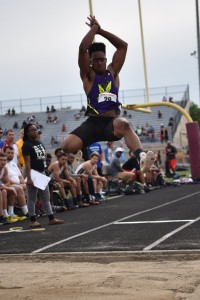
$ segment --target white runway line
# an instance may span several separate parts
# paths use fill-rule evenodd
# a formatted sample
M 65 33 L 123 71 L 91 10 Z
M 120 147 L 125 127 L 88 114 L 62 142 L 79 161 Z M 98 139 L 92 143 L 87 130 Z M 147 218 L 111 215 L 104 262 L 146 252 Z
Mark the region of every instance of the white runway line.
M 112 223 L 115 225 L 119 225 L 134 224 L 154 224 L 167 223 L 171 223 L 190 222 L 195 220 L 159 220 L 155 221 L 141 221 L 125 222 L 119 222 L 117 221 Z
M 38 253 L 39 253 L 45 250 L 53 247 L 58 245 L 76 238 L 87 234 L 98 230 L 109 226 L 114 224 L 114 222 L 120 222 L 122 221 L 144 213 L 152 211 L 172 204 L 199 194 L 200 192 L 196 192 L 196 193 L 191 194 L 177 199 L 149 209 L 136 213 L 120 219 L 103 225 L 86 231 L 78 234 L 59 241 L 48 245 L 46 246 L 33 251 L 31 254 Z
M 199 217 L 194 220 L 185 224 L 171 232 L 165 235 L 161 238 L 148 246 L 143 249 L 143 251 L 146 251 L 150 250 L 158 245 L 173 235 L 189 226 L 194 223 L 200 220 L 200 217 Z

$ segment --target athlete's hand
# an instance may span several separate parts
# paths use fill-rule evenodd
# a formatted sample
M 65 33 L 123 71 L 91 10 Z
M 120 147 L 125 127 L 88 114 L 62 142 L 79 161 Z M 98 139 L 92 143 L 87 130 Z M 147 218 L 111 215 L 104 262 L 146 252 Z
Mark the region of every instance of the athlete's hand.
M 87 25 L 91 28 L 93 27 L 91 26 L 97 25 L 98 26 L 98 30 L 101 28 L 100 25 L 96 19 L 95 16 L 91 16 L 91 15 L 88 17 L 86 18 L 91 22 L 89 23 L 86 22 Z

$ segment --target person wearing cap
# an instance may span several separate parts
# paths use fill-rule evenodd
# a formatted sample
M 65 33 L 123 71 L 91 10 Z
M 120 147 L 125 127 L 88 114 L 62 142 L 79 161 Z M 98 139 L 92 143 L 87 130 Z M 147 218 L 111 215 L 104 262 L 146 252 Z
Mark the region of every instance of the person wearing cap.
M 113 179 L 116 178 L 120 180 L 121 180 L 127 184 L 129 184 L 133 182 L 135 178 L 134 174 L 132 172 L 128 172 L 124 170 L 123 169 L 121 165 L 120 159 L 119 159 L 124 151 L 124 149 L 120 147 L 118 147 L 115 151 L 115 157 L 112 158 L 110 165 L 110 172 L 113 177 Z
M 146 154 L 142 149 L 141 143 L 137 135 L 131 127 L 127 119 L 119 116 L 121 104 L 118 97 L 118 93 L 120 84 L 119 74 L 125 61 L 128 46 L 127 43 L 117 36 L 103 29 L 102 29 L 95 16 L 89 16 L 87 25 L 91 28 L 90 29 L 81 42 L 79 48 L 79 55 L 78 62 L 80 70 L 80 74 L 83 84 L 84 90 L 87 96 L 87 106 L 86 115 L 89 116 L 87 120 L 69 134 L 63 144 L 63 150 L 68 153 L 75 153 L 79 150 L 86 147 L 95 142 L 104 141 L 115 141 L 120 140 L 124 137 L 126 144 L 129 149 L 133 150 L 138 160 L 140 160 L 142 164 L 146 164 Z M 93 42 L 96 35 L 100 36 L 108 40 L 116 49 L 111 62 L 107 67 L 106 48 L 105 43 L 97 42 L 99 43 Z M 155 155 L 150 151 L 151 155 Z

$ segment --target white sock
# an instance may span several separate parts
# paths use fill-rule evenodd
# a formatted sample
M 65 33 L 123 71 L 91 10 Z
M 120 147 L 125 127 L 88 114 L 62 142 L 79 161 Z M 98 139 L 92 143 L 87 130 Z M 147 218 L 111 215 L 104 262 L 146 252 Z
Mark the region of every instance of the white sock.
M 9 215 L 7 209 L 3 209 L 3 215 L 4 217 L 8 217 Z
M 21 209 L 24 215 L 27 215 L 28 211 L 28 209 L 27 205 L 23 206 L 22 205 Z
M 14 215 L 14 206 L 8 206 L 8 213 L 12 218 Z

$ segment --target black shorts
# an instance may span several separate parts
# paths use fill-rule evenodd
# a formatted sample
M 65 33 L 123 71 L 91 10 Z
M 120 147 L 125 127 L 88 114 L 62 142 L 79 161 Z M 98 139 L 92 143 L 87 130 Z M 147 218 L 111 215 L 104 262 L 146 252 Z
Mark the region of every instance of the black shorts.
M 86 147 L 90 145 L 95 142 L 104 141 L 116 141 L 122 139 L 117 137 L 114 134 L 113 121 L 118 117 L 109 117 L 93 116 L 89 116 L 87 120 L 84 122 L 78 127 L 69 134 L 73 134 L 77 136 L 81 139 L 83 143 L 83 147 Z

